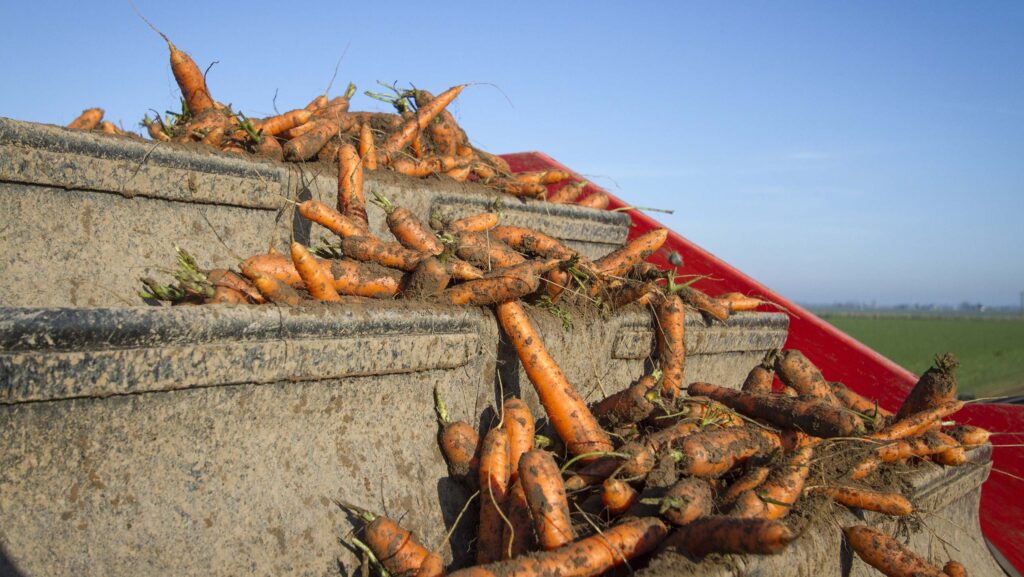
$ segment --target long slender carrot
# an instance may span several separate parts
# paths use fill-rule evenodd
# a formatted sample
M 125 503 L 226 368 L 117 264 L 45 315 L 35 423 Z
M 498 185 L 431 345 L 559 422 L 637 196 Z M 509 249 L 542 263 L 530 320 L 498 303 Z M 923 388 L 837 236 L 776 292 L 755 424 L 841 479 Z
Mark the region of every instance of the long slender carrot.
M 374 262 L 383 266 L 410 272 L 414 271 L 425 255 L 420 252 L 409 250 L 396 243 L 386 243 L 372 236 L 353 236 L 342 239 L 341 246 L 343 253 L 351 258 L 365 262 Z
M 356 149 L 351 143 L 344 143 L 338 151 L 338 168 L 339 172 L 337 194 L 338 211 L 348 217 L 362 228 L 368 231 L 368 220 L 366 210 L 366 203 L 363 191 L 363 175 L 362 164 Z
M 684 376 L 686 350 L 685 345 L 685 312 L 682 300 L 676 294 L 666 296 L 657 303 L 655 310 L 658 359 L 658 365 L 663 374 L 661 392 L 662 396 L 668 399 L 676 399 L 685 383 Z
M 700 557 L 713 553 L 778 554 L 797 536 L 787 526 L 778 521 L 762 519 L 748 519 L 718 516 L 708 516 L 696 520 L 674 531 L 664 542 L 664 547 L 674 547 L 682 549 L 693 555 Z
M 304 246 L 297 242 L 291 242 L 291 254 L 294 265 L 311 296 L 317 300 L 333 302 L 340 302 L 341 298 L 334 287 L 333 281 L 313 256 Z
M 415 116 L 409 119 L 395 132 L 390 135 L 380 147 L 380 152 L 386 155 L 392 155 L 411 143 L 416 134 L 425 129 L 430 122 L 456 98 L 467 85 L 463 84 L 455 86 L 438 95 L 428 103 L 418 108 Z
M 533 417 L 527 404 L 518 398 L 510 398 L 503 401 L 503 422 L 507 432 L 509 440 L 510 466 L 510 474 L 511 482 L 515 482 L 519 475 L 519 462 L 522 455 L 534 448 L 535 426 Z
M 68 129 L 90 130 L 99 125 L 104 115 L 104 110 L 101 108 L 90 108 L 85 110 L 69 124 L 67 126 Z
M 763 305 L 770 304 L 769 302 L 742 294 L 738 292 L 731 292 L 722 294 L 713 298 L 728 309 L 731 313 L 748 311 L 752 311 Z
M 926 457 L 944 452 L 957 446 L 947 441 L 948 437 L 940 437 L 929 433 L 919 437 L 905 438 L 879 446 L 874 451 L 852 468 L 848 474 L 849 478 L 853 480 L 859 480 L 867 476 L 883 463 L 897 461 L 913 457 Z
M 528 261 L 521 264 L 492 271 L 483 278 L 462 283 L 446 291 L 445 297 L 452 305 L 489 305 L 516 300 L 537 291 L 543 274 L 555 268 L 561 262 L 556 259 L 550 259 L 546 261 Z
M 895 440 L 915 435 L 935 426 L 944 418 L 958 411 L 964 406 L 965 401 L 953 400 L 931 408 L 910 415 L 895 421 L 882 430 L 870 436 L 876 440 Z
M 644 260 L 660 248 L 667 238 L 667 229 L 654 229 L 631 240 L 622 247 L 603 257 L 594 262 L 595 268 L 604 275 L 611 276 L 623 276 L 636 264 Z
M 545 550 L 552 550 L 567 544 L 576 538 L 571 522 L 567 497 L 559 468 L 551 454 L 543 450 L 532 450 L 522 454 L 519 465 L 519 477 L 530 508 L 538 543 Z
M 271 136 L 275 136 L 281 133 L 306 123 L 310 121 L 313 115 L 310 111 L 303 109 L 296 109 L 262 120 L 253 122 L 254 127 L 262 131 L 264 137 Z
M 299 204 L 298 208 L 301 215 L 308 219 L 321 225 L 343 238 L 351 236 L 361 236 L 366 234 L 366 230 L 352 219 L 342 214 L 324 203 L 314 200 L 308 200 Z
M 602 532 L 557 549 L 492 564 L 471 567 L 450 573 L 448 577 L 501 577 L 520 576 L 595 577 L 614 567 L 621 565 L 632 559 L 653 551 L 665 538 L 668 530 L 662 521 L 654 517 L 629 519 Z
M 814 488 L 811 492 L 815 494 L 822 494 L 845 506 L 896 516 L 904 516 L 912 514 L 914 509 L 909 500 L 897 493 L 885 493 L 857 487 L 822 486 Z
M 369 123 L 363 122 L 360 129 L 359 148 L 359 155 L 365 169 L 371 171 L 376 170 L 377 166 L 377 157 L 374 136 Z
M 864 526 L 850 526 L 843 529 L 847 542 L 862 560 L 886 575 L 892 577 L 945 577 L 942 572 L 919 557 L 895 539 L 875 529 Z
M 508 435 L 504 428 L 494 427 L 485 436 L 480 450 L 479 467 L 480 507 L 476 563 L 488 563 L 499 559 L 503 556 L 501 551 L 504 522 L 501 515 L 508 494 L 510 474 Z
M 534 386 L 551 423 L 571 454 L 578 455 L 587 453 L 612 451 L 613 446 L 609 437 L 601 428 L 597 421 L 575 389 L 568 381 L 543 344 L 539 334 L 518 302 L 511 301 L 496 305 L 498 320 L 516 351 L 529 379 Z

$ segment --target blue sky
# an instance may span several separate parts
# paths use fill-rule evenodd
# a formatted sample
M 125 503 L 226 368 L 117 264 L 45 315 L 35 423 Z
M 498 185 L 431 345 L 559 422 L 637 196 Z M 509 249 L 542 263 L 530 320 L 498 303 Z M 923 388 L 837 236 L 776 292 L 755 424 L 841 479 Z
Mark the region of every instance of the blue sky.
M 325 87 L 345 46 L 334 94 L 350 81 L 370 90 L 377 80 L 408 82 L 437 91 L 462 82 L 489 83 L 468 88 L 452 109 L 473 140 L 493 153 L 540 149 L 635 204 L 675 209 L 675 215 L 655 215 L 667 225 L 785 295 L 803 302 L 858 301 L 1015 304 L 1024 284 L 1024 5 L 1016 2 L 563 2 L 472 2 L 439 4 L 428 14 L 421 3 L 139 2 L 139 8 L 202 66 L 218 61 L 207 77 L 215 97 L 257 117 L 278 110 L 301 107 Z M 98 105 L 128 129 L 149 109 L 175 108 L 178 93 L 168 66 L 166 45 L 134 15 L 127 1 L 102 2 L 5 2 L 1 5 L 0 68 L 5 71 L 0 116 L 64 125 L 86 107 Z M 385 106 L 359 95 L 352 108 L 382 110 Z

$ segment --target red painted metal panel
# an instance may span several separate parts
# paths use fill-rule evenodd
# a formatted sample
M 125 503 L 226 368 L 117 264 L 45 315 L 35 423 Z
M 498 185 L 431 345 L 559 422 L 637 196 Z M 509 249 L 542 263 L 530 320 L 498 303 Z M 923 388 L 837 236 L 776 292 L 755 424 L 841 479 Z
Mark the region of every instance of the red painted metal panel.
M 820 368 L 827 378 L 843 382 L 860 393 L 876 399 L 885 407 L 895 411 L 918 377 L 809 312 L 768 288 L 671 230 L 664 247 L 650 259 L 660 266 L 669 267 L 667 259 L 672 251 L 679 253 L 684 263 L 681 272 L 706 275 L 714 280 L 702 280 L 694 285 L 712 294 L 735 291 L 758 296 L 778 304 L 788 310 L 791 322 L 786 347 L 800 349 Z M 1024 573 L 1024 504 L 1020 498 L 1024 485 L 1024 450 L 1015 447 L 997 448 L 993 458 L 996 471 L 984 486 L 981 506 L 982 526 L 985 536 L 1020 572 Z M 995 431 L 1024 432 L 1024 406 L 1000 404 L 971 404 L 956 416 L 959 420 Z M 502 155 L 515 172 L 557 168 L 574 172 L 539 151 Z M 630 211 L 633 221 L 630 238 L 663 226 L 642 212 Z M 629 206 L 611 194 L 610 209 Z M 1015 443 L 1014 436 L 996 437 L 996 445 Z M 584 194 L 600 191 L 609 193 L 589 183 Z

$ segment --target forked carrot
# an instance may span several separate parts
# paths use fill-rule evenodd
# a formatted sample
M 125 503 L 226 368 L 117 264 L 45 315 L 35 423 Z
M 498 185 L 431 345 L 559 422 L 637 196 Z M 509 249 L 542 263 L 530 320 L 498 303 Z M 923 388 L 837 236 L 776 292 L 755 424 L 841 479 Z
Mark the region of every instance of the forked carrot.
M 577 455 L 588 453 L 612 451 L 613 446 L 609 437 L 602 429 L 586 404 L 566 378 L 543 344 L 539 334 L 527 316 L 521 304 L 513 301 L 496 305 L 497 315 L 502 328 L 514 347 L 527 375 L 534 387 L 551 423 L 564 442 L 570 453 Z

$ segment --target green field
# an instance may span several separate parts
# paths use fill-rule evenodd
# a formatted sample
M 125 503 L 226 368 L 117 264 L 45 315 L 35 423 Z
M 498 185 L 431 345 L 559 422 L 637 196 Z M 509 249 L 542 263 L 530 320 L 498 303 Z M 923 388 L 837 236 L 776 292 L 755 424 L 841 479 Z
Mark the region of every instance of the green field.
M 978 318 L 900 318 L 889 316 L 850 315 L 823 314 L 822 318 L 916 374 L 920 374 L 930 366 L 935 353 L 953 352 L 961 362 L 961 369 L 957 372 L 961 394 L 982 397 L 1013 394 L 1024 394 L 1024 320 L 1001 320 Z

